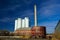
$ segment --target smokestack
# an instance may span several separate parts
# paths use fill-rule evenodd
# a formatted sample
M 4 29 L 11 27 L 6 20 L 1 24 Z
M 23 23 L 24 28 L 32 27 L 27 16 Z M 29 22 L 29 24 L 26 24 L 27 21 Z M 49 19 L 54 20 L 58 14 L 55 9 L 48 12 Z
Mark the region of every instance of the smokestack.
M 35 26 L 37 26 L 37 16 L 36 5 L 34 5 L 34 14 Z

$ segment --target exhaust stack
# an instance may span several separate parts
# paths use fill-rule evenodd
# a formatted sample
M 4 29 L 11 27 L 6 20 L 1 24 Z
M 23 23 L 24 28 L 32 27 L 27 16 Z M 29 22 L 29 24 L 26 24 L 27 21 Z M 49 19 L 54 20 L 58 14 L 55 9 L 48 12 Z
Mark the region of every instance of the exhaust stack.
M 36 27 L 37 25 L 37 16 L 36 5 L 34 5 L 34 21 Z

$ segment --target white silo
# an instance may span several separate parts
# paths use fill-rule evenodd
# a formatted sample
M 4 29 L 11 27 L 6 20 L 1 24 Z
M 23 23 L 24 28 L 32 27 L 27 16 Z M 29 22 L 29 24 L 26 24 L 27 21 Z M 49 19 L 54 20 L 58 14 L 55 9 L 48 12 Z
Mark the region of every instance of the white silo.
M 27 17 L 25 17 L 24 21 L 25 19 L 25 27 L 28 28 L 29 26 L 29 18 Z
M 18 29 L 22 27 L 22 19 L 20 18 L 18 18 L 18 26 L 17 27 Z
M 15 20 L 15 26 L 14 30 L 17 30 L 18 24 L 18 20 Z
M 22 19 L 22 28 L 26 27 L 25 26 L 25 21 L 26 20 Z

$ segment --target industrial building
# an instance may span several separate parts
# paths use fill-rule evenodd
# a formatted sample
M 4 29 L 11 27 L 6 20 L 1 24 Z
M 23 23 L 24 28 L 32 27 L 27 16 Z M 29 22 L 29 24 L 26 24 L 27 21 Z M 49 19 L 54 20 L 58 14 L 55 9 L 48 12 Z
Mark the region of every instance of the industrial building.
M 60 21 L 59 19 L 58 23 L 55 28 L 55 31 L 60 32 Z
M 54 34 L 53 35 L 52 40 L 60 40 L 60 20 L 59 20 L 55 28 Z
M 14 31 L 15 29 L 14 34 L 15 36 L 19 36 L 21 38 L 32 38 L 30 37 L 35 38 L 46 38 L 46 27 L 44 26 L 38 26 L 37 21 L 37 10 L 36 12 L 37 9 L 35 4 L 34 7 L 34 24 L 36 24 L 32 27 L 29 27 L 29 18 L 27 17 L 23 18 L 25 19 L 20 18 L 16 19 L 15 22 L 15 27 Z
M 31 31 L 32 29 L 32 37 L 37 37 L 42 38 L 46 38 L 46 27 L 44 26 L 41 26 L 37 27 L 32 27 Z
M 44 26 L 38 26 L 37 21 L 37 16 L 36 5 L 34 5 L 34 26 L 32 27 L 29 26 L 29 20 L 30 22 L 29 17 L 25 17 L 24 19 L 20 18 L 17 18 L 15 21 L 14 32 L 4 31 L 0 31 L 0 37 L 1 39 L 3 35 L 3 38 L 23 38 L 23 39 L 26 38 L 34 38 L 34 39 L 37 38 L 46 38 L 46 27 Z M 5 36 L 6 36 L 7 37 L 5 37 Z M 32 40 L 33 40 L 33 39 L 32 39 Z
M 31 33 L 31 28 L 29 26 L 29 18 L 27 17 L 23 18 L 25 19 L 19 18 L 16 20 L 15 19 L 15 24 L 14 35 L 17 36 L 24 37 L 25 36 L 26 37 L 30 37 Z M 28 36 L 28 35 L 29 35 L 30 36 Z

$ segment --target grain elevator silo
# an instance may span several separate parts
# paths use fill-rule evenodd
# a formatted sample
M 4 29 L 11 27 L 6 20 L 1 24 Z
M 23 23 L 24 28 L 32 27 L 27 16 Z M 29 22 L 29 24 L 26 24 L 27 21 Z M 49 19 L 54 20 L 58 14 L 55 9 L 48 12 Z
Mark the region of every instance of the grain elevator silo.
M 18 24 L 18 20 L 15 20 L 15 25 L 14 32 L 17 28 Z
M 16 27 L 21 28 L 22 26 L 22 19 L 20 18 L 18 18 L 18 26 Z
M 15 29 L 13 30 L 16 30 L 22 27 L 22 20 L 23 19 L 19 18 L 15 20 Z
M 29 18 L 27 17 L 25 17 L 25 28 L 28 28 L 29 26 Z
M 22 28 L 26 27 L 25 26 L 25 21 L 26 20 L 22 19 Z

